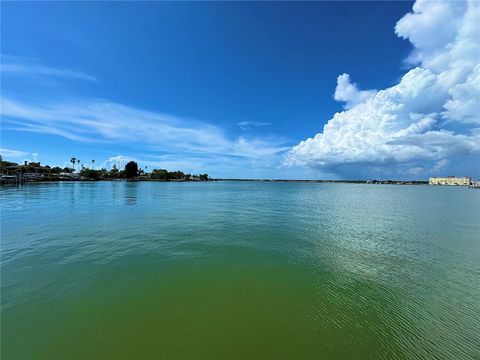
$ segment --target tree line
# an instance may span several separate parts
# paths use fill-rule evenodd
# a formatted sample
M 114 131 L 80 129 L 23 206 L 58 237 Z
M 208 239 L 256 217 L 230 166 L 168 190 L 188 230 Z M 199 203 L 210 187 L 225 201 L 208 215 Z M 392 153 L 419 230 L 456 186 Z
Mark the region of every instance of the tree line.
M 165 169 L 154 169 L 150 172 L 146 171 L 147 167 L 144 169 L 140 169 L 136 161 L 130 161 L 125 166 L 123 170 L 119 170 L 114 164 L 110 171 L 105 169 L 97 170 L 90 168 L 82 168 L 79 173 L 80 176 L 87 178 L 96 180 L 105 179 L 147 179 L 169 181 L 205 181 L 209 180 L 208 174 L 201 174 L 197 175 L 187 174 L 181 171 L 169 171 Z
M 43 174 L 53 178 L 61 176 L 63 174 L 73 174 L 77 173 L 80 177 L 93 180 L 129 179 L 171 181 L 205 181 L 209 180 L 208 174 L 202 174 L 194 175 L 180 171 L 169 171 L 165 169 L 154 169 L 150 172 L 147 172 L 147 166 L 143 169 L 139 168 L 137 162 L 131 161 L 126 164 L 123 169 L 119 169 L 114 164 L 110 170 L 104 168 L 100 169 L 94 169 L 95 160 L 91 161 L 92 167 L 87 167 L 76 158 L 70 160 L 72 167 L 60 167 L 40 166 L 40 163 L 31 162 L 22 166 L 13 162 L 1 161 L 0 164 L 3 174 L 5 169 L 10 168 L 17 168 L 23 172 L 33 172 Z M 75 167 L 77 164 L 77 170 Z
M 140 169 L 135 161 L 130 161 L 125 165 L 124 174 L 125 178 L 130 179 L 145 176 L 155 180 L 173 181 L 177 180 L 183 180 L 187 181 L 194 180 L 200 180 L 205 181 L 209 179 L 208 174 L 201 174 L 197 175 L 187 174 L 179 170 L 175 171 L 169 171 L 165 169 L 155 169 L 148 173 L 142 169 Z

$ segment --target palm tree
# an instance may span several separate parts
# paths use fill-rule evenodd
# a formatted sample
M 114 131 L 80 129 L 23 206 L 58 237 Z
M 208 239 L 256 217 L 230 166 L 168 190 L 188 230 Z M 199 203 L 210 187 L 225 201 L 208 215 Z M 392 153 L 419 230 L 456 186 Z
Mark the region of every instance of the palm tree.
M 94 169 L 95 160 L 92 160 L 92 169 Z
M 80 169 L 80 159 L 77 159 L 78 169 Z
M 77 161 L 77 159 L 73 157 L 72 157 L 70 161 L 72 163 L 72 167 L 74 171 L 75 169 L 75 164 Z

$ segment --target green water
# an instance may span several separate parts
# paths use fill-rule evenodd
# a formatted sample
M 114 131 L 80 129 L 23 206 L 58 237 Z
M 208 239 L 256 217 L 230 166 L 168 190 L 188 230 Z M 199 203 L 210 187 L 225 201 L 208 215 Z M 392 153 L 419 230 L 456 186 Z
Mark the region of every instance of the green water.
M 102 182 L 46 184 L 1 189 L 1 359 L 283 359 L 480 359 L 480 191 L 465 188 L 414 186 L 225 182 L 203 183 L 149 183 Z

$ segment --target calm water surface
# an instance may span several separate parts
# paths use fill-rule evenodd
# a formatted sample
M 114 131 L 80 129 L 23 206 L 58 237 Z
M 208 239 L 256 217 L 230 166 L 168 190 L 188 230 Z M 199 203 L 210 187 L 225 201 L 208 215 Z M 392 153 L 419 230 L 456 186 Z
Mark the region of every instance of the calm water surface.
M 319 359 L 385 358 L 412 359 L 480 359 L 480 191 L 453 187 L 279 183 L 149 183 L 102 182 L 45 184 L 1 189 L 1 359 L 138 359 L 142 358 L 189 359 Z

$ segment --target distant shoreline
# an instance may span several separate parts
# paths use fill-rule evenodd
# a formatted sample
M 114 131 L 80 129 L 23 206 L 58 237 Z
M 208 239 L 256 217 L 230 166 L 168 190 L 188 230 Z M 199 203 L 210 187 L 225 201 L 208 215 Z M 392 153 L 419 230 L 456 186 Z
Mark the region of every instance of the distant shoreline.
M 287 179 L 212 179 L 212 181 L 234 181 L 257 182 L 284 182 L 307 183 L 336 183 L 359 184 L 382 184 L 405 185 L 428 185 L 428 181 L 418 180 L 317 180 Z
M 65 182 L 124 182 L 152 182 L 173 183 L 184 182 L 195 183 L 218 182 L 268 182 L 291 183 L 321 183 L 354 184 L 368 184 L 397 185 L 428 185 L 428 181 L 418 180 L 317 180 L 295 179 L 246 179 L 224 178 L 211 178 L 207 180 L 171 180 L 149 179 L 101 179 L 97 180 L 89 179 L 64 179 L 29 181 L 22 183 L 22 185 L 29 184 L 43 184 Z M 6 182 L 1 185 L 17 185 L 14 183 L 6 183 Z
M 25 161 L 23 166 L 13 162 L 3 161 L 0 158 L 1 177 L 0 181 L 2 185 L 4 184 L 37 183 L 42 182 L 46 183 L 64 181 L 142 181 L 165 182 L 205 182 L 214 181 L 237 182 L 272 182 L 295 183 L 333 183 L 356 184 L 377 184 L 400 185 L 425 185 L 430 183 L 426 180 L 405 180 L 385 179 L 387 180 L 375 179 L 364 180 L 356 179 L 351 180 L 339 179 L 269 179 L 253 178 L 210 178 L 207 173 L 195 175 L 189 174 L 179 170 L 175 171 L 169 171 L 165 169 L 151 169 L 147 173 L 147 167 L 141 169 L 135 161 L 131 161 L 126 164 L 124 170 L 119 170 L 115 165 L 109 170 L 104 168 L 100 169 L 94 169 L 94 159 L 90 168 L 82 166 L 76 173 L 75 164 L 79 165 L 80 161 L 75 158 L 71 158 L 72 168 L 64 167 L 63 169 L 57 166 L 52 167 L 48 165 L 43 166 L 38 162 L 31 162 Z

